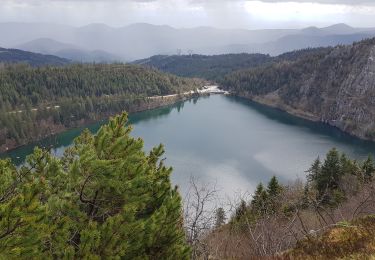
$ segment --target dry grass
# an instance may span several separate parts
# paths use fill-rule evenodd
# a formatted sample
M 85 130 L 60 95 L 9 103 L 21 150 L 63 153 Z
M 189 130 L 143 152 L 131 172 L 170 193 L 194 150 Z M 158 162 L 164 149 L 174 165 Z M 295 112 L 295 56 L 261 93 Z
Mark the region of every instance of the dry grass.
M 325 209 L 312 206 L 285 214 L 281 213 L 263 216 L 255 222 L 250 220 L 239 223 L 225 225 L 209 233 L 204 240 L 204 253 L 196 259 L 375 259 L 375 214 L 375 193 L 375 183 L 362 187 L 360 192 L 352 196 L 338 207 L 334 209 Z M 285 191 L 281 200 L 285 202 L 297 201 L 303 191 L 301 185 L 293 184 Z
M 283 254 L 281 258 L 288 259 L 368 259 L 375 259 L 375 215 L 364 217 L 349 223 L 345 223 L 339 224 L 325 232 L 323 235 L 316 238 L 309 238 L 298 242 L 295 248 Z

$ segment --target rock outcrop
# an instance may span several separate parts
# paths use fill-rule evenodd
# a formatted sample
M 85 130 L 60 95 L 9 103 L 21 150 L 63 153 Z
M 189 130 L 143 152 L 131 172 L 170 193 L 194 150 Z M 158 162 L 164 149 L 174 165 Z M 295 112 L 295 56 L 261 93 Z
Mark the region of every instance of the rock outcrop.
M 324 49 L 308 55 L 303 55 L 295 61 L 289 62 L 281 61 L 266 67 L 237 72 L 227 76 L 221 84 L 236 94 L 264 104 L 279 108 L 292 114 L 312 120 L 320 121 L 337 127 L 346 132 L 361 138 L 375 140 L 375 39 L 370 39 L 350 45 Z

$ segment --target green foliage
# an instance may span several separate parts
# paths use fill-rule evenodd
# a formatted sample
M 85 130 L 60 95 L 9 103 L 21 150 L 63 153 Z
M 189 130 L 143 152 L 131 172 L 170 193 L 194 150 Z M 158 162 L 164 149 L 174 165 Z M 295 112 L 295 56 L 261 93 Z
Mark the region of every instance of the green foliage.
M 4 150 L 6 146 L 14 146 L 32 141 L 52 134 L 61 129 L 79 126 L 84 122 L 91 122 L 125 110 L 130 111 L 137 110 L 147 103 L 146 97 L 160 95 L 176 94 L 200 87 L 202 82 L 194 79 L 185 79 L 133 65 L 113 64 L 77 64 L 61 67 L 53 67 L 49 66 L 36 68 L 25 65 L 8 65 L 0 69 L 0 150 Z
M 257 187 L 252 200 L 251 203 L 251 210 L 256 214 L 263 214 L 267 212 L 268 194 L 266 190 L 264 188 L 262 183 L 260 183 Z
M 279 212 L 282 206 L 280 198 L 284 189 L 282 185 L 280 185 L 276 177 L 274 175 L 270 180 L 267 186 L 267 189 L 265 189 L 262 183 L 259 183 L 255 191 L 252 199 L 249 205 L 243 200 L 236 209 L 235 213 L 231 220 L 232 223 L 240 223 L 244 221 L 244 220 L 252 222 L 258 218 L 262 217 L 266 215 L 273 215 Z
M 369 182 L 371 182 L 373 179 L 375 171 L 374 161 L 371 156 L 367 156 L 369 157 L 363 162 L 361 169 L 362 167 L 364 181 Z
M 347 196 L 350 195 L 358 189 L 361 184 L 367 183 L 371 182 L 375 168 L 373 160 L 370 157 L 359 165 L 357 161 L 349 159 L 345 154 L 341 154 L 335 149 L 333 149 L 328 152 L 323 164 L 318 158 L 312 165 L 308 172 L 308 180 L 310 185 L 317 193 L 317 197 L 316 199 L 324 205 L 334 207 L 346 200 Z M 348 183 L 352 187 L 348 188 Z
M 328 48 L 310 48 L 301 50 L 289 52 L 276 57 L 272 57 L 268 55 L 260 54 L 249 54 L 245 53 L 237 54 L 230 54 L 214 55 L 210 56 L 193 54 L 194 55 L 173 55 L 169 56 L 165 55 L 158 55 L 145 59 L 136 61 L 133 63 L 149 67 L 157 68 L 162 71 L 185 77 L 198 77 L 223 83 L 223 87 L 227 87 L 225 79 L 225 76 L 228 75 L 227 81 L 231 78 L 231 73 L 238 75 L 234 72 L 244 70 L 248 71 L 253 68 L 262 67 L 279 62 L 293 62 L 303 56 L 314 54 Z
M 311 73 L 316 67 L 324 56 L 332 50 L 331 48 L 316 48 L 307 51 L 303 50 L 285 54 L 275 58 L 270 62 L 262 66 L 238 70 L 232 73 L 227 74 L 224 78 L 219 81 L 221 85 L 235 93 L 247 93 L 253 95 L 264 95 L 279 89 L 280 91 L 279 95 L 285 98 L 286 102 L 291 103 L 297 100 L 298 96 L 298 92 L 305 78 L 304 76 L 306 72 Z M 286 88 L 282 88 L 285 86 L 289 86 Z
M 49 153 L 37 148 L 28 158 L 28 164 L 17 170 L 8 160 L 0 160 L 0 257 L 7 258 L 82 259 L 188 259 L 189 249 L 185 242 L 181 213 L 181 199 L 176 188 L 171 188 L 170 177 L 172 169 L 165 166 L 160 159 L 164 152 L 163 145 L 153 148 L 148 155 L 143 150 L 143 140 L 130 137 L 131 127 L 126 126 L 127 114 L 113 118 L 94 135 L 87 131 L 75 140 L 73 147 L 67 149 L 62 159 L 55 158 Z
M 276 176 L 273 176 L 269 182 L 267 188 L 267 192 L 269 197 L 273 198 L 277 198 L 281 193 L 283 189 L 283 188 L 279 183 Z
M 225 75 L 231 72 L 241 69 L 259 66 L 271 61 L 273 59 L 269 55 L 259 54 L 249 54 L 244 53 L 240 54 L 229 54 L 208 56 L 204 55 L 175 55 L 171 56 L 159 55 L 143 60 L 136 61 L 135 63 L 154 68 L 177 75 L 187 77 L 197 77 L 212 80 L 216 80 L 220 79 Z
M 280 196 L 283 191 L 282 185 L 280 185 L 275 175 L 270 180 L 267 186 L 267 189 L 265 189 L 261 182 L 257 187 L 251 202 L 251 212 L 258 216 L 262 216 L 266 214 L 275 214 L 281 206 L 280 200 Z
M 246 215 L 248 211 L 247 203 L 243 200 L 242 199 L 239 205 L 236 209 L 234 215 L 234 217 L 232 219 L 234 222 L 239 221 L 243 218 L 242 217 L 246 216 Z

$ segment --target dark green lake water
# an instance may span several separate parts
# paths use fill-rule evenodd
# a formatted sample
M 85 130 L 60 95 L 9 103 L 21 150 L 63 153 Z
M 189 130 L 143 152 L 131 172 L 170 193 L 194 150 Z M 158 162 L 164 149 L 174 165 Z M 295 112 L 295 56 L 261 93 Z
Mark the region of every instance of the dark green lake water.
M 298 177 L 303 178 L 312 161 L 319 156 L 323 158 L 330 148 L 335 147 L 353 157 L 360 159 L 375 153 L 375 144 L 354 138 L 336 129 L 323 124 L 315 123 L 294 117 L 280 111 L 262 106 L 243 99 L 220 95 L 216 95 L 184 102 L 168 107 L 134 114 L 130 116 L 130 121 L 134 127 L 133 136 L 142 137 L 145 141 L 146 150 L 160 143 L 164 144 L 166 148 L 167 163 L 175 168 L 172 177 L 173 182 L 181 187 L 183 193 L 186 189 L 191 175 L 197 177 L 203 182 L 216 183 L 222 195 L 226 194 L 230 195 L 237 191 L 252 191 L 259 181 L 267 181 L 274 175 L 278 176 L 283 182 L 294 180 Z M 83 129 L 74 129 L 32 145 L 22 147 L 1 156 L 11 157 L 17 165 L 22 163 L 26 155 L 30 154 L 35 145 L 44 146 L 53 145 L 52 152 L 60 156 L 63 151 Z M 101 124 L 95 124 L 88 127 L 93 132 L 98 130 Z

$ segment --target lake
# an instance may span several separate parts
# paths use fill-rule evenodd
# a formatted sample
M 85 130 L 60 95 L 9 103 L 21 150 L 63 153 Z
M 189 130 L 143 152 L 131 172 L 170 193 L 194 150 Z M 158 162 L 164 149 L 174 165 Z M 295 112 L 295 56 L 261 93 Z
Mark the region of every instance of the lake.
M 230 196 L 239 191 L 253 191 L 258 182 L 267 182 L 274 174 L 284 183 L 300 178 L 305 178 L 305 172 L 317 156 L 324 157 L 328 150 L 334 147 L 357 159 L 364 159 L 369 154 L 375 154 L 375 143 L 363 141 L 343 133 L 337 129 L 320 123 L 310 122 L 287 114 L 276 109 L 269 108 L 244 99 L 221 95 L 212 95 L 208 97 L 204 97 L 179 103 L 168 107 L 137 113 L 130 116 L 130 121 L 134 127 L 133 136 L 145 139 L 145 148 L 147 152 L 152 147 L 160 143 L 164 143 L 166 150 L 166 163 L 174 168 L 172 179 L 173 183 L 180 186 L 183 194 L 186 190 L 191 176 L 197 177 L 203 183 L 215 183 L 222 196 L 226 195 Z M 34 146 L 53 146 L 52 152 L 60 156 L 65 149 L 83 129 L 74 129 L 43 141 L 16 149 L 2 156 L 10 156 L 17 165 L 21 164 L 27 154 L 31 153 Z M 103 122 L 92 125 L 88 127 L 91 131 L 96 132 Z

